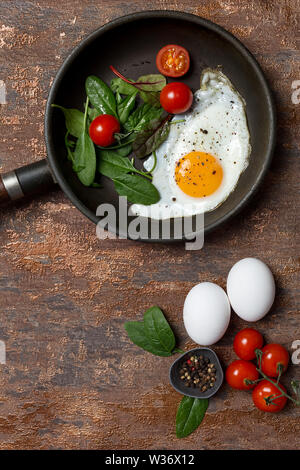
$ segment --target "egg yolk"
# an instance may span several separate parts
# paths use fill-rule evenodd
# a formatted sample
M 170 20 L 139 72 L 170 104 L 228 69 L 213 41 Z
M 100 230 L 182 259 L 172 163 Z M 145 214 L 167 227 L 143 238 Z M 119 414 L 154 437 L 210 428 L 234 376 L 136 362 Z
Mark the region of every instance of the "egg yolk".
M 210 195 L 216 191 L 221 184 L 223 176 L 223 170 L 218 160 L 213 156 L 203 152 L 194 151 L 185 155 L 177 162 L 175 170 L 175 180 L 180 189 L 186 194 L 193 197 L 205 197 Z

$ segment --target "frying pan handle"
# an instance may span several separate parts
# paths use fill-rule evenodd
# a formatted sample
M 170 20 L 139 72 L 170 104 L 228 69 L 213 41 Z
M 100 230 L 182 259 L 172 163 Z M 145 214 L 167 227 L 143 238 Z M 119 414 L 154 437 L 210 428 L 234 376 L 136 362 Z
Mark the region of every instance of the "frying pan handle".
M 46 159 L 30 164 L 4 174 L 0 175 L 0 203 L 3 203 L 23 198 L 25 196 L 31 196 L 48 190 L 54 186 L 55 182 Z

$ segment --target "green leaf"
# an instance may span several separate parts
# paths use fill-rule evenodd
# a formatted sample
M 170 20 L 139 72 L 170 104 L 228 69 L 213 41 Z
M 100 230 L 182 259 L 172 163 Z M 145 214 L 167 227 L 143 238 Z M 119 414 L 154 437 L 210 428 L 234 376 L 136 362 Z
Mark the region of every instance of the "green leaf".
M 97 117 L 99 116 L 99 112 L 94 108 L 88 108 L 88 114 L 90 121 L 92 121 Z
M 156 120 L 160 118 L 163 112 L 163 108 L 156 108 L 147 103 L 145 103 L 140 106 L 131 114 L 126 122 L 125 121 L 124 127 L 127 132 L 131 131 L 140 132 L 146 129 L 151 121 Z
M 84 118 L 82 126 L 81 133 L 77 141 L 74 153 L 73 166 L 73 170 L 77 172 L 77 175 L 80 181 L 86 186 L 90 186 L 94 181 L 96 169 L 96 154 L 94 145 L 91 139 L 86 130 L 87 116 L 89 99 L 88 96 L 86 100 Z
M 139 77 L 136 83 L 141 91 L 150 92 L 158 92 L 162 90 L 166 84 L 166 79 L 163 75 L 159 74 L 147 74 L 149 75 L 144 75 Z
M 116 152 L 108 151 L 101 151 L 100 157 L 98 163 L 97 170 L 103 175 L 112 179 L 116 178 L 125 173 L 131 172 L 135 170 L 134 166 L 128 159 L 118 155 Z
M 85 84 L 87 96 L 92 104 L 100 114 L 108 114 L 113 115 L 117 118 L 116 105 L 116 100 L 114 95 L 112 91 L 105 82 L 104 82 L 99 78 L 95 76 L 89 76 L 86 80 Z
M 115 92 L 117 92 L 124 95 L 128 95 L 135 94 L 137 91 L 137 89 L 132 85 L 124 81 L 120 78 L 115 78 L 111 80 L 111 89 Z
M 159 108 L 161 107 L 160 100 L 160 92 L 147 92 L 141 91 L 140 94 L 141 99 L 146 103 L 148 103 L 152 105 L 154 107 Z
M 156 345 L 158 349 L 164 350 L 169 353 L 171 353 L 175 346 L 175 338 L 173 332 L 170 327 L 163 313 L 159 307 L 153 306 L 146 311 L 144 315 L 144 322 L 146 335 L 150 339 L 152 343 Z
M 115 188 L 119 195 L 127 197 L 128 201 L 138 204 L 149 205 L 154 204 L 160 200 L 160 196 L 158 191 L 156 188 L 149 180 L 137 175 L 122 174 L 117 178 L 113 179 Z
M 137 91 L 134 93 L 124 98 L 117 106 L 117 111 L 119 118 L 121 124 L 124 124 L 127 120 L 135 104 L 135 99 Z
M 79 138 L 80 135 L 82 131 L 84 120 L 84 113 L 76 109 L 72 108 L 65 108 L 61 106 L 54 104 L 50 105 L 63 111 L 65 118 L 65 122 L 68 133 L 75 137 Z
M 130 144 L 128 144 L 114 150 L 111 150 L 103 148 L 96 148 L 97 157 L 98 155 L 100 159 L 103 154 L 104 152 L 106 156 L 113 155 L 118 155 L 122 157 L 125 157 L 129 155 L 132 150 L 132 145 Z
M 144 324 L 143 322 L 133 321 L 124 323 L 125 330 L 126 330 L 131 341 L 135 344 L 148 352 L 158 356 L 167 357 L 171 355 L 171 353 L 158 349 L 149 339 L 145 333 Z
M 208 405 L 208 399 L 201 399 L 184 396 L 182 399 L 177 411 L 176 420 L 176 435 L 178 438 L 182 438 L 186 437 L 199 427 L 205 415 Z
M 155 120 L 149 123 L 148 127 L 137 135 L 135 140 L 133 144 L 133 150 L 135 154 L 138 158 L 143 158 L 148 155 L 154 151 L 165 141 L 168 136 L 170 129 L 170 125 L 167 118 L 161 120 Z
M 95 177 L 96 165 L 96 157 L 95 148 L 93 143 L 86 131 L 83 131 L 78 140 L 75 148 L 74 155 L 74 159 L 73 168 L 77 173 L 79 180 L 86 186 L 90 186 L 93 182 Z

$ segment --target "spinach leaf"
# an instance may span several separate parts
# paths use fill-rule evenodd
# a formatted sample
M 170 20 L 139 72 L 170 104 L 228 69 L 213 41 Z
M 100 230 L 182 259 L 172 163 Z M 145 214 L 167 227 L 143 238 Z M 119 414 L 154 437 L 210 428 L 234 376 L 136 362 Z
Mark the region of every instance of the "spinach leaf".
M 119 118 L 120 123 L 122 124 L 126 123 L 127 120 L 133 108 L 134 108 L 137 91 L 136 92 L 126 97 L 120 102 L 118 103 L 117 107 L 117 111 Z
M 96 153 L 99 158 L 104 154 L 108 157 L 110 156 L 108 155 L 114 155 L 116 154 L 122 157 L 125 157 L 129 155 L 132 150 L 132 146 L 130 143 L 119 148 L 117 148 L 113 150 L 102 148 L 96 148 Z
M 146 351 L 158 356 L 167 357 L 171 355 L 171 353 L 159 349 L 150 341 L 145 332 L 144 323 L 136 321 L 129 321 L 131 322 L 126 322 L 124 326 L 126 330 L 131 341 Z
M 137 91 L 135 87 L 124 81 L 120 78 L 115 78 L 111 80 L 111 89 L 115 92 L 117 92 L 124 95 L 130 95 L 136 93 Z
M 97 117 L 99 116 L 99 112 L 94 108 L 90 108 L 89 106 L 88 111 L 88 116 L 90 120 L 91 121 L 92 121 Z
M 154 204 L 160 200 L 160 196 L 158 191 L 154 185 L 147 179 L 144 178 L 137 175 L 123 174 L 118 177 L 113 179 L 116 191 L 122 196 L 126 196 L 129 201 L 133 203 L 148 205 Z
M 163 112 L 163 108 L 156 108 L 147 103 L 145 103 L 140 106 L 131 114 L 126 122 L 125 121 L 124 127 L 126 131 L 131 131 L 140 132 L 147 128 L 149 123 L 153 120 L 156 120 L 160 118 Z
M 145 312 L 144 321 L 136 322 L 138 321 L 130 321 L 125 323 L 124 326 L 132 342 L 149 352 L 155 355 L 167 357 L 176 352 L 184 352 L 175 348 L 175 341 L 173 333 L 168 323 L 159 307 L 155 306 L 150 308 Z
M 74 161 L 74 157 L 72 149 L 73 149 L 73 143 L 75 146 L 75 142 L 69 140 L 69 132 L 67 131 L 65 135 L 65 146 L 67 150 L 67 156 L 68 160 L 72 162 Z
M 163 313 L 159 307 L 153 306 L 146 311 L 144 315 L 144 320 L 145 332 L 148 338 L 150 338 L 152 343 L 156 345 L 158 349 L 164 350 L 169 353 L 171 353 L 175 347 L 175 338 L 173 332 L 170 327 Z
M 140 91 L 140 96 L 142 100 L 146 103 L 148 103 L 157 108 L 161 107 L 160 100 L 160 92 L 148 92 Z
M 135 154 L 138 158 L 143 158 L 151 153 L 155 150 L 165 141 L 168 136 L 170 128 L 169 120 L 169 116 L 168 116 L 162 120 L 154 120 L 150 122 L 146 129 L 141 132 L 137 135 L 135 140 L 133 144 L 133 150 Z
M 185 396 L 184 396 L 178 408 L 176 418 L 176 436 L 179 438 L 187 437 L 190 434 L 200 425 L 203 419 L 208 406 L 208 399 L 201 399 Z
M 85 84 L 87 96 L 92 104 L 100 114 L 108 114 L 113 115 L 117 118 L 116 107 L 116 102 L 115 97 L 112 91 L 105 82 L 104 82 L 99 78 L 95 76 L 89 76 L 86 80 Z
M 84 119 L 84 113 L 76 109 L 72 108 L 65 108 L 61 106 L 54 104 L 51 105 L 51 106 L 62 110 L 64 114 L 65 118 L 65 122 L 68 133 L 75 137 L 79 138 L 80 135 L 82 130 Z
M 87 132 L 82 132 L 82 133 L 77 142 L 74 154 L 74 163 L 73 168 L 77 173 L 79 179 L 85 186 L 89 186 L 93 183 L 95 175 L 96 167 L 96 157 L 94 145 Z
M 82 128 L 81 133 L 77 141 L 74 153 L 73 168 L 77 173 L 79 180 L 86 186 L 90 186 L 93 182 L 95 177 L 96 165 L 96 157 L 95 148 L 93 143 L 86 130 L 87 112 L 89 99 L 87 98 L 85 109 L 84 119 Z
M 116 99 L 117 105 L 121 103 L 122 99 L 122 97 L 118 91 L 116 93 Z
M 101 151 L 100 159 L 99 159 L 97 168 L 99 172 L 103 175 L 112 179 L 116 178 L 125 173 L 128 173 L 136 170 L 130 160 L 119 155 L 115 152 L 109 151 Z

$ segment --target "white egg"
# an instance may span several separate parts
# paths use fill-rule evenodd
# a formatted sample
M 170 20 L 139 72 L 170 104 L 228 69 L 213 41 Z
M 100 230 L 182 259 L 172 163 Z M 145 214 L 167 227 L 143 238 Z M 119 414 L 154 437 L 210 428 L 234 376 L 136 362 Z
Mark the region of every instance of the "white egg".
M 213 344 L 220 340 L 226 331 L 228 327 L 230 319 L 230 304 L 227 296 L 224 290 L 219 286 L 213 283 L 207 282 L 203 282 L 193 287 L 188 294 L 185 300 L 183 312 L 184 325 L 188 334 L 194 342 L 204 346 L 208 346 Z
M 218 70 L 212 70 L 208 69 L 201 75 L 200 88 L 194 95 L 193 109 L 182 115 L 173 116 L 168 138 L 156 151 L 157 163 L 153 173 L 153 183 L 159 191 L 161 198 L 158 203 L 148 206 L 137 204 L 132 205 L 130 210 L 131 214 L 158 219 L 166 219 L 173 217 L 190 216 L 212 210 L 222 203 L 234 189 L 242 172 L 246 169 L 251 150 L 250 138 L 245 110 L 245 102 L 226 76 Z M 143 165 L 147 171 L 152 169 L 155 157 L 151 155 Z
M 271 271 L 267 265 L 259 259 L 253 258 L 244 258 L 235 264 L 231 269 L 228 275 L 227 282 L 227 293 L 232 307 L 238 316 L 249 322 L 254 322 L 263 318 L 269 311 L 274 301 L 275 293 L 275 285 L 274 278 Z

